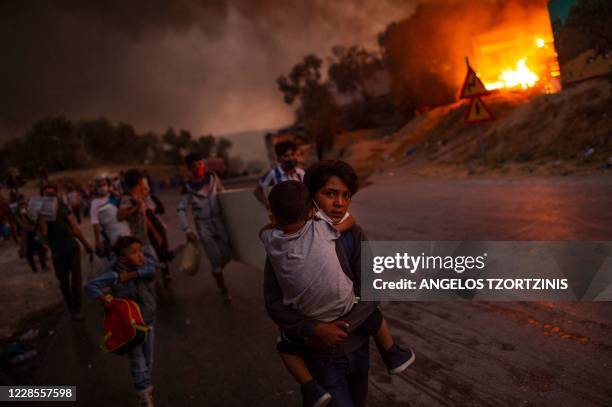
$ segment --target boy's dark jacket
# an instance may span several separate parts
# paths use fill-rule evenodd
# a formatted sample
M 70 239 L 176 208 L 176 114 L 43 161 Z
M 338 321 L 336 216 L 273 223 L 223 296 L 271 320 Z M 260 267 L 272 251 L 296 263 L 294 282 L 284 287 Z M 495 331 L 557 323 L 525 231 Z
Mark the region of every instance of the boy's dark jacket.
M 272 320 L 289 336 L 306 337 L 313 337 L 313 329 L 318 321 L 304 317 L 297 311 L 283 304 L 283 295 L 269 259 L 266 259 L 264 271 L 264 297 L 267 311 Z M 353 308 L 343 319 L 350 324 L 349 335 L 341 345 L 334 348 L 318 349 L 312 351 L 311 357 L 320 358 L 343 356 L 360 348 L 367 339 L 369 335 L 361 330 L 356 330 L 378 306 L 378 302 L 359 302 Z M 342 268 L 345 273 L 353 282 L 356 297 L 360 295 L 361 283 L 361 242 L 367 240 L 365 233 L 359 226 L 356 225 L 344 234 L 343 238 L 352 239 L 352 254 L 348 257 L 339 239 L 336 240 L 336 252 Z

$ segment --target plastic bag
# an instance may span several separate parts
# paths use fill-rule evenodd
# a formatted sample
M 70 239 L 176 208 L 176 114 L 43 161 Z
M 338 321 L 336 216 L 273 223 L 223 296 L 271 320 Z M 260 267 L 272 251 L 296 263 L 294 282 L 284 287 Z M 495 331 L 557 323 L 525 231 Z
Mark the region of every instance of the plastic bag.
M 183 272 L 189 275 L 195 275 L 199 271 L 201 259 L 201 249 L 199 243 L 196 241 L 188 241 L 181 251 L 179 266 L 179 269 Z

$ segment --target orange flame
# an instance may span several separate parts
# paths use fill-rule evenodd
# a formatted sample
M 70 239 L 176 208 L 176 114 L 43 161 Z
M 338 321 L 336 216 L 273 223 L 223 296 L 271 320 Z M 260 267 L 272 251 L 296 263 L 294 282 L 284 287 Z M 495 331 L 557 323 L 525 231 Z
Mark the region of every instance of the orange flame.
M 496 82 L 485 82 L 484 85 L 487 90 L 493 90 L 505 88 L 509 89 L 521 87 L 522 89 L 526 89 L 535 85 L 539 79 L 538 75 L 531 71 L 526 64 L 526 58 L 521 58 L 516 65 L 516 69 L 504 69 Z

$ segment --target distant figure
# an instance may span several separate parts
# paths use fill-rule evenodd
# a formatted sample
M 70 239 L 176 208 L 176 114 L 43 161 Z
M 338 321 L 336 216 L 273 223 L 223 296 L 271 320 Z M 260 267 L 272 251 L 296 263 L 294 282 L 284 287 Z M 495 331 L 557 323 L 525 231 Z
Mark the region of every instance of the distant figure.
M 93 249 L 81 232 L 71 211 L 61 200 L 57 199 L 57 210 L 54 220 L 46 220 L 41 213 L 38 217 L 40 234 L 45 238 L 51 251 L 55 274 L 60 283 L 60 288 L 66 304 L 74 320 L 83 320 L 81 312 L 81 301 L 82 277 L 80 247 L 76 240 L 81 242 L 88 254 L 93 255 Z M 54 185 L 46 185 L 41 188 L 41 196 L 58 198 L 58 187 Z
M 81 194 L 74 182 L 70 182 L 67 189 L 66 196 L 66 200 L 68 205 L 74 214 L 78 224 L 82 223 L 81 222 Z
M 161 270 L 163 282 L 166 286 L 171 281 L 169 264 L 173 260 L 174 256 L 173 252 L 169 249 L 169 245 L 167 235 L 167 228 L 160 216 L 165 213 L 165 208 L 161 200 L 148 189 L 145 189 L 145 195 L 146 215 L 152 230 L 148 230 L 148 235 L 159 261 L 162 265 Z
M 39 259 L 40 266 L 43 271 L 48 271 L 46 260 L 46 250 L 42 242 L 42 238 L 35 222 L 28 218 L 26 201 L 22 199 L 19 203 L 16 216 L 16 221 L 19 229 L 20 241 L 20 251 L 26 258 L 33 273 L 38 271 L 35 261 L 35 254 Z
M 126 221 L 129 225 L 132 236 L 140 240 L 144 252 L 157 260 L 156 254 L 149 237 L 149 232 L 158 243 L 162 241 L 161 237 L 151 224 L 146 214 L 147 207 L 145 201 L 148 191 L 145 178 L 141 172 L 137 169 L 131 169 L 125 172 L 124 179 L 125 189 L 119 207 L 117 214 L 117 220 L 122 221 Z
M 186 156 L 185 161 L 187 166 L 191 173 L 191 179 L 184 184 L 180 200 L 177 206 L 177 213 L 183 231 L 189 241 L 195 241 L 199 239 L 210 261 L 212 268 L 212 274 L 222 295 L 227 302 L 231 301 L 228 288 L 225 282 L 223 274 L 223 268 L 231 260 L 231 250 L 227 233 L 222 219 L 217 194 L 222 191 L 223 187 L 219 178 L 214 172 L 207 172 L 205 162 L 201 154 L 194 153 Z M 190 206 L 195 223 L 197 234 L 191 229 L 187 214 Z
M 92 225 L 94 233 L 96 252 L 100 257 L 110 257 L 113 245 L 120 236 L 125 236 L 130 235 L 131 231 L 127 222 L 118 220 L 117 215 L 119 203 L 119 199 L 110 194 L 109 181 L 104 177 L 98 177 L 94 179 L 94 198 L 91 202 L 90 215 L 90 221 Z
M 266 195 L 266 189 L 279 183 L 285 181 L 293 180 L 302 182 L 304 177 L 304 170 L 297 166 L 297 145 L 291 141 L 284 141 L 278 143 L 274 146 L 278 164 L 259 180 L 259 185 L 255 188 L 254 193 L 255 197 L 259 201 L 270 211 L 270 207 Z

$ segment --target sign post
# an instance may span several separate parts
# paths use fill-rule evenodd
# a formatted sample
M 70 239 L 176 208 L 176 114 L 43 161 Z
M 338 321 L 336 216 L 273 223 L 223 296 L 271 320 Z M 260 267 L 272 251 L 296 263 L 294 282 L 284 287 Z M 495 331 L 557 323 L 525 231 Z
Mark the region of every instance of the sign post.
M 465 99 L 469 99 L 469 103 L 464 118 L 464 123 L 469 124 L 480 124 L 486 122 L 495 120 L 493 113 L 480 97 L 490 94 L 482 82 L 478 77 L 476 73 L 469 64 L 467 56 L 466 58 L 467 73 L 461 91 L 460 98 Z M 480 151 L 484 159 L 485 154 L 484 141 L 482 138 L 482 134 L 481 126 L 477 126 L 477 134 Z

